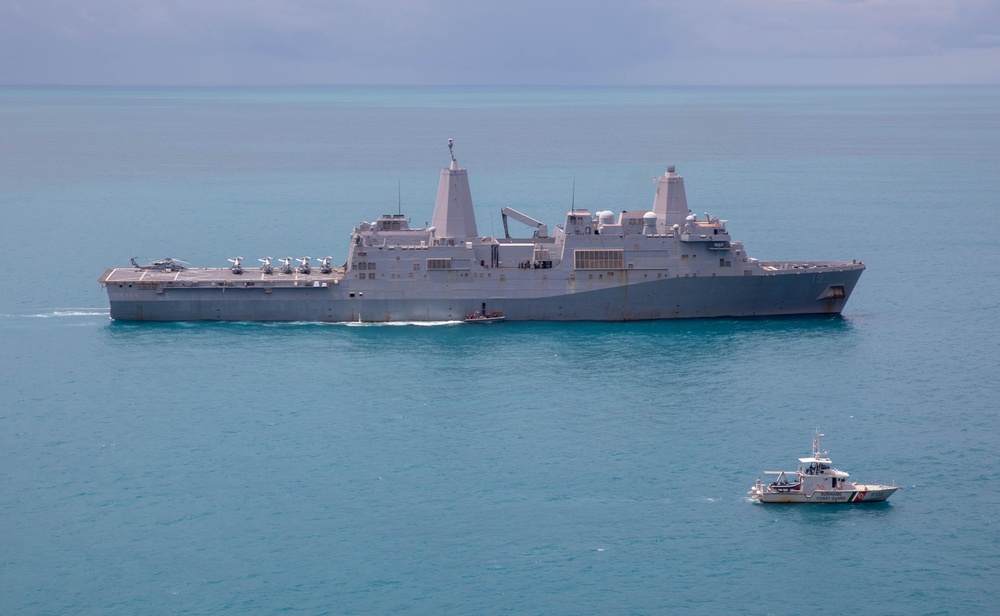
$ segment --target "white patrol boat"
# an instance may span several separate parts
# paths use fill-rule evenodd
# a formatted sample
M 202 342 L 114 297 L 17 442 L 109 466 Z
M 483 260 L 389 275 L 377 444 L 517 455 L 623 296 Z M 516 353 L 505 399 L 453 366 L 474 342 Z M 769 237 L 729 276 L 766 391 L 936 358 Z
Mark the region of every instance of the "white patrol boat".
M 832 467 L 826 451 L 820 451 L 820 439 L 824 435 L 816 431 L 811 457 L 799 458 L 800 466 L 796 471 L 765 471 L 765 475 L 776 476 L 771 483 L 762 483 L 759 477 L 748 493 L 751 498 L 762 503 L 848 503 L 885 501 L 901 486 L 873 484 L 858 484 L 849 480 L 849 474 Z

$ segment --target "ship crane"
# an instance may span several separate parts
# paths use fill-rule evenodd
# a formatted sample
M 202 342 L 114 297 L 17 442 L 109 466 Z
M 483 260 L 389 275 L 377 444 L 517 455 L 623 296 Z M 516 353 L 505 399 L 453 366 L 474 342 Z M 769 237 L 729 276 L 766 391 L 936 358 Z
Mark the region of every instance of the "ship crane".
M 530 227 L 534 227 L 535 229 L 533 237 L 538 238 L 548 238 L 547 226 L 543 223 L 532 218 L 512 208 L 504 207 L 501 211 L 505 235 L 507 239 L 511 238 L 508 227 L 507 217 L 509 216 Z

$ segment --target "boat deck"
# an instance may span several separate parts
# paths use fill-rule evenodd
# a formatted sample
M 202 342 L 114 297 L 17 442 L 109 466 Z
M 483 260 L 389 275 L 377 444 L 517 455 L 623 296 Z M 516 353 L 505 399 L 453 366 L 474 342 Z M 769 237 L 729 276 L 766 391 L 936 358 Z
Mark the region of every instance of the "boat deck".
M 291 274 L 280 273 L 279 268 L 274 268 L 273 274 L 266 274 L 259 268 L 244 268 L 243 274 L 236 274 L 229 268 L 187 268 L 176 271 L 157 270 L 128 267 L 107 269 L 98 281 L 103 284 L 145 284 L 170 287 L 203 287 L 272 286 L 276 287 L 289 286 L 325 286 L 338 283 L 346 276 L 343 268 L 335 268 L 329 273 L 322 273 L 318 267 L 314 267 L 308 275 L 293 269 Z

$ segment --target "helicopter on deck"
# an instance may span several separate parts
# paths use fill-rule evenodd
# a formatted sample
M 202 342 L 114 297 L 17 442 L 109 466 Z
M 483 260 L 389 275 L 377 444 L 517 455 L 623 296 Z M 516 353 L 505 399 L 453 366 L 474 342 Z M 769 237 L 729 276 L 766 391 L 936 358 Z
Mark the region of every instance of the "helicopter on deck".
M 168 257 L 163 259 L 151 261 L 150 263 L 144 265 L 138 264 L 134 256 L 130 260 L 132 264 L 136 269 L 145 270 L 166 271 L 170 272 L 179 271 L 186 269 L 188 264 L 187 262 Z

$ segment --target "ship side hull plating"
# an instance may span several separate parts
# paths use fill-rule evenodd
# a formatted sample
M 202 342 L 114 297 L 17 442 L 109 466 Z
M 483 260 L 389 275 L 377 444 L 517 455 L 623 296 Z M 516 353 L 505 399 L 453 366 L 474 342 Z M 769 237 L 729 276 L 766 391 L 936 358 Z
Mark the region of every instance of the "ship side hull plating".
M 542 276 L 536 271 L 491 272 L 491 277 L 470 281 L 459 272 L 435 272 L 436 281 L 345 281 L 324 286 L 291 286 L 266 288 L 262 286 L 166 287 L 150 283 L 146 285 L 106 282 L 112 319 L 128 321 L 299 321 L 333 322 L 440 321 L 461 320 L 485 304 L 489 310 L 502 312 L 507 320 L 606 321 L 720 317 L 741 317 L 841 313 L 864 268 L 858 263 L 746 276 L 657 277 L 657 273 L 623 270 L 615 272 L 574 272 L 570 281 L 564 273 L 557 282 L 554 270 Z M 842 289 L 831 295 L 830 288 Z

